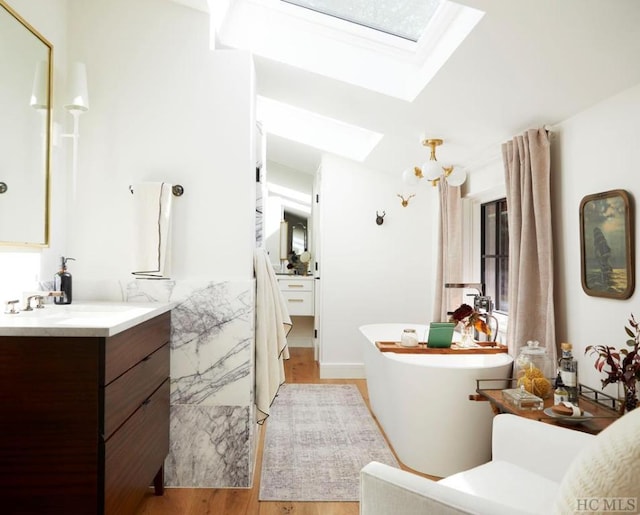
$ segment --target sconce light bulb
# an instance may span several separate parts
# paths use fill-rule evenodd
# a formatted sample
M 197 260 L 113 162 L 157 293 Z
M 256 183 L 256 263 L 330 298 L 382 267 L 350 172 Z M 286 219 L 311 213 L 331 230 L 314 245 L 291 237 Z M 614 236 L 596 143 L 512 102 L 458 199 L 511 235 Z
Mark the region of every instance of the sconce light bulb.
M 424 175 L 427 180 L 433 180 L 441 176 L 443 171 L 441 166 L 436 159 L 432 160 L 431 159 L 423 164 L 422 169 Z
M 446 179 L 449 185 L 456 187 L 457 186 L 461 186 L 466 180 L 467 174 L 463 167 L 456 167 L 452 166 L 446 175 Z
M 418 184 L 421 177 L 415 172 L 416 169 L 421 170 L 418 168 L 411 167 L 404 170 L 402 174 L 402 179 L 403 183 L 409 186 L 415 186 Z

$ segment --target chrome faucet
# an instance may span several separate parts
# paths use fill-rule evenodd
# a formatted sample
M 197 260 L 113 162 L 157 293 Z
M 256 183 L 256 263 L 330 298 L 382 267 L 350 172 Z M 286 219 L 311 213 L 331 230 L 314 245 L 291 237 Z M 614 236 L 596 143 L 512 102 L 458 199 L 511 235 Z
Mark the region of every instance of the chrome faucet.
M 488 314 L 491 314 L 493 310 L 493 302 L 490 296 L 478 295 L 474 295 L 474 310 L 480 312 L 484 312 Z
M 41 295 L 31 295 L 29 296 L 28 296 L 24 306 L 23 311 L 30 311 L 34 310 L 31 304 L 32 299 L 37 299 L 38 302 L 36 308 L 40 308 L 44 307 L 43 302 L 44 297 Z
M 30 295 L 27 297 L 23 311 L 32 311 L 33 309 L 31 303 L 32 299 L 37 299 L 36 309 L 41 309 L 45 307 L 44 302 L 44 297 L 58 297 L 62 296 L 62 291 L 44 291 L 36 294 Z

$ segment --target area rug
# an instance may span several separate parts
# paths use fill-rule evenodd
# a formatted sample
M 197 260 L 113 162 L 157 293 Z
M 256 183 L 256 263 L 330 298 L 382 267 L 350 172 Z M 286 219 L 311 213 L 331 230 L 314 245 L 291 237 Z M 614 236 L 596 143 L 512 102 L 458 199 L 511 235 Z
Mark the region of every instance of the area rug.
M 359 496 L 359 470 L 371 461 L 377 461 L 398 467 L 398 463 L 372 417 L 356 385 L 304 384 L 285 384 L 281 388 L 273 404 L 267 423 L 262 462 L 259 501 L 357 501 Z

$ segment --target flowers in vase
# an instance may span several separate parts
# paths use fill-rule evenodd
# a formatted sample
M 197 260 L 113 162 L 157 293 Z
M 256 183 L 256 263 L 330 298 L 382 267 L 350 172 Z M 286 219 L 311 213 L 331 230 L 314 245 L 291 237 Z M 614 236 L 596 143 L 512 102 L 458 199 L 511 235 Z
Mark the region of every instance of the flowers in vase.
M 467 304 L 463 304 L 455 310 L 450 317 L 449 322 L 459 323 L 463 325 L 464 328 L 470 330 L 474 328 L 478 331 L 490 336 L 491 331 L 488 325 L 484 319 L 484 315 L 475 310 Z
M 619 350 L 612 346 L 600 345 L 590 345 L 586 347 L 585 352 L 596 356 L 595 367 L 599 372 L 603 372 L 607 375 L 602 381 L 602 387 L 619 382 L 624 385 L 625 395 L 625 410 L 629 411 L 636 408 L 638 402 L 636 392 L 636 382 L 640 377 L 640 357 L 638 353 L 640 342 L 640 326 L 632 313 L 629 322 L 631 328 L 625 326 L 625 332 L 631 338 L 625 342 L 629 348 L 623 348 Z

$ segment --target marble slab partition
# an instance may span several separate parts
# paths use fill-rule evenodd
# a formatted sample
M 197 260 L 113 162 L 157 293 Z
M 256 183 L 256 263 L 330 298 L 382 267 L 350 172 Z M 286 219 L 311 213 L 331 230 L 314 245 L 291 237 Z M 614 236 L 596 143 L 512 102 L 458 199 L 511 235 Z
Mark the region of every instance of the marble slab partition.
M 253 281 L 166 281 L 132 280 L 123 285 L 125 301 L 171 301 L 177 303 L 172 313 L 171 356 L 171 408 L 170 453 L 165 466 L 166 485 L 170 487 L 204 487 L 227 488 L 250 487 L 253 478 L 255 439 L 255 419 L 253 393 L 254 377 L 254 325 L 255 285 Z

